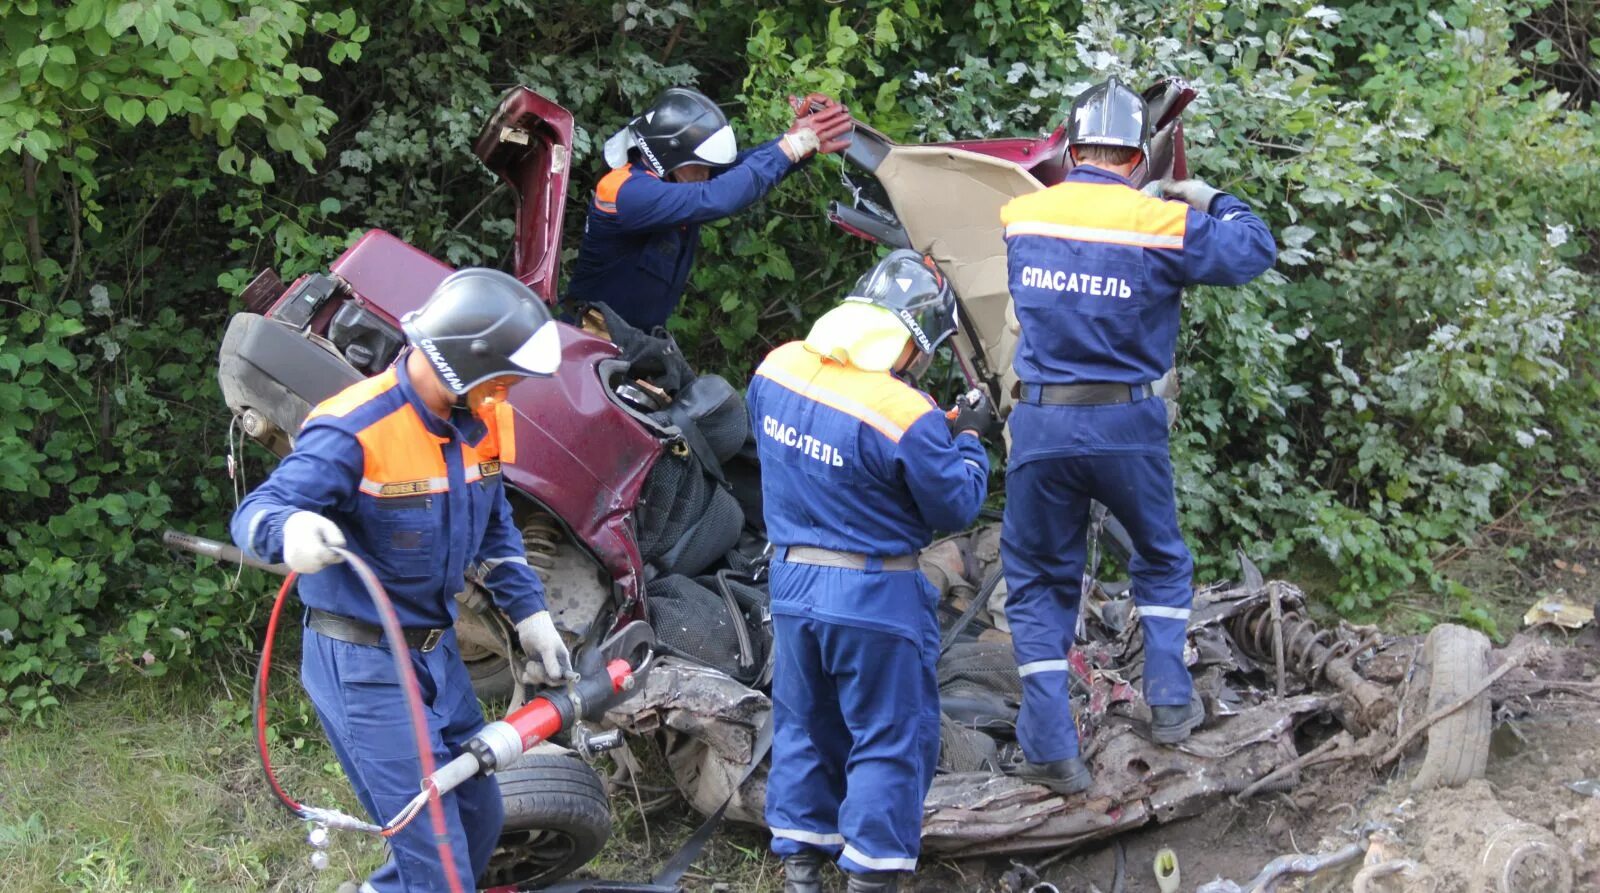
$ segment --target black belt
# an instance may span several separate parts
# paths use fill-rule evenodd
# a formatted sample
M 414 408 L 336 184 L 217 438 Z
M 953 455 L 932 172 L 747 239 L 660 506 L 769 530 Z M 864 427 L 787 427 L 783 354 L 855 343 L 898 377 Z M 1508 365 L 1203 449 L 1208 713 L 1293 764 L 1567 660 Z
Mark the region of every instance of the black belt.
M 353 644 L 366 645 L 387 645 L 383 627 L 352 618 L 308 607 L 306 622 L 306 627 L 324 636 Z M 408 647 L 426 653 L 435 649 L 450 627 L 440 628 L 412 628 L 403 630 L 403 635 Z
M 1082 384 L 1021 384 L 1021 399 L 1025 402 L 1043 405 L 1100 405 L 1136 402 L 1155 396 L 1151 384 L 1132 385 L 1117 383 L 1086 383 Z

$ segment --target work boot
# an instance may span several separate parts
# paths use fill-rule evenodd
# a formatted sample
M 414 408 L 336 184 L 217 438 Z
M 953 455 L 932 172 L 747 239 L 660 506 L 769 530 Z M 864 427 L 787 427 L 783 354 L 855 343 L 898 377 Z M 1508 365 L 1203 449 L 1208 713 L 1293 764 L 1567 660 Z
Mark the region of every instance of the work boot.
M 783 858 L 784 876 L 783 893 L 822 893 L 820 875 L 824 860 L 824 854 L 819 850 L 807 849 Z
M 1044 786 L 1057 793 L 1064 794 L 1076 794 L 1088 790 L 1092 782 L 1090 771 L 1084 761 L 1079 756 L 1066 759 L 1037 763 L 1024 760 L 1013 774 L 1019 779 Z
M 863 873 L 850 873 L 847 888 L 848 893 L 898 893 L 902 872 L 890 871 L 880 871 Z
M 1194 728 L 1201 724 L 1206 716 L 1203 704 L 1197 694 L 1192 696 L 1190 702 L 1185 705 L 1151 705 L 1151 737 L 1158 744 L 1176 744 L 1186 739 Z

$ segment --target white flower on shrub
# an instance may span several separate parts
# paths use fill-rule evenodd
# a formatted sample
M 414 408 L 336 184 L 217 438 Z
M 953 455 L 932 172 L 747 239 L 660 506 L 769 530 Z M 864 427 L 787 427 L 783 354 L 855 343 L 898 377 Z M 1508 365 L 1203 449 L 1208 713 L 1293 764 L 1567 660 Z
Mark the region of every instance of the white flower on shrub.
M 1559 247 L 1568 241 L 1570 233 L 1570 228 L 1567 224 L 1547 225 L 1546 242 L 1552 247 Z

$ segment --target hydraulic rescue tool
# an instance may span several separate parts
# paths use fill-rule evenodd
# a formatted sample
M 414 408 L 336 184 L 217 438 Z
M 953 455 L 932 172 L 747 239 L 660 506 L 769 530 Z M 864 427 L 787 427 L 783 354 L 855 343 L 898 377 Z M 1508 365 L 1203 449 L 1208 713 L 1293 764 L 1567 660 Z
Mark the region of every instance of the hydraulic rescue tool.
M 395 611 L 376 576 L 360 557 L 344 549 L 334 549 L 355 570 L 378 609 L 412 717 L 422 775 L 419 794 L 382 827 L 335 809 L 304 805 L 291 798 L 281 787 L 271 765 L 267 748 L 265 707 L 273 641 L 284 602 L 297 576 L 290 572 L 279 591 L 271 612 L 253 694 L 258 751 L 264 773 L 273 792 L 291 813 L 314 824 L 307 841 L 314 847 L 313 866 L 326 865 L 327 828 L 361 831 L 388 838 L 403 829 L 427 807 L 432 813 L 442 864 L 453 865 L 438 798 L 476 775 L 487 774 L 516 762 L 527 750 L 563 732 L 577 730 L 578 748 L 587 756 L 617 746 L 621 738 L 615 731 L 589 736 L 577 724 L 583 720 L 593 720 L 630 695 L 654 656 L 655 635 L 645 621 L 628 622 L 595 646 L 580 650 L 574 664 L 580 678 L 564 688 L 546 690 L 506 717 L 485 726 L 468 741 L 461 755 L 435 770 L 419 693 Z M 236 547 L 169 529 L 162 541 L 173 548 L 274 570 L 281 568 L 248 561 Z M 452 877 L 452 891 L 461 891 L 460 879 Z

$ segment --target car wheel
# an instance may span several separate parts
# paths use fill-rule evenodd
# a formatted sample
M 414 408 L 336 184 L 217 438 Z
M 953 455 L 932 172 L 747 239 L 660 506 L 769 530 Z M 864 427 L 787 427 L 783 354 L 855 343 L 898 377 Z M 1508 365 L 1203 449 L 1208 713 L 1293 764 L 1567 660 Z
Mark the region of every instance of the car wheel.
M 497 772 L 506 817 L 494 853 L 479 883 L 481 887 L 544 885 L 563 878 L 591 860 L 608 842 L 612 819 L 604 787 L 599 775 L 587 764 L 576 757 L 558 754 L 528 754 L 511 766 Z
M 512 665 L 500 648 L 489 647 L 487 642 L 499 642 L 507 634 L 497 628 L 494 621 L 464 607 L 459 613 L 456 625 L 458 649 L 463 662 L 468 670 L 474 692 L 480 700 L 491 702 L 504 701 L 512 696 L 515 686 Z
M 1483 691 L 1461 708 L 1441 719 L 1428 730 L 1426 755 L 1411 787 L 1416 790 L 1440 786 L 1456 786 L 1484 776 L 1488 762 L 1491 728 L 1491 705 L 1488 691 Z M 1431 712 L 1459 700 L 1472 690 L 1480 686 L 1488 671 L 1489 640 L 1482 633 L 1456 624 L 1441 624 L 1428 634 L 1423 650 L 1430 677 L 1427 710 Z

